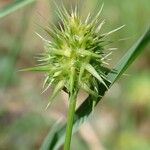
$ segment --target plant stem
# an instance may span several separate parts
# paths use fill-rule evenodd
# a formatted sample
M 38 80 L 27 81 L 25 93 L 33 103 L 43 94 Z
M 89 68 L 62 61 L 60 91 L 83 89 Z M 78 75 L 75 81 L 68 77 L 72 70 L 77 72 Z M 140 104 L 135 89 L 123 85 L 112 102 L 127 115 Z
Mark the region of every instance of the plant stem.
M 69 108 L 67 118 L 67 122 L 66 135 L 65 139 L 64 150 L 70 150 L 71 139 L 72 133 L 73 124 L 74 116 L 75 111 L 76 103 L 77 92 L 74 92 L 74 93 L 70 95 L 69 100 Z

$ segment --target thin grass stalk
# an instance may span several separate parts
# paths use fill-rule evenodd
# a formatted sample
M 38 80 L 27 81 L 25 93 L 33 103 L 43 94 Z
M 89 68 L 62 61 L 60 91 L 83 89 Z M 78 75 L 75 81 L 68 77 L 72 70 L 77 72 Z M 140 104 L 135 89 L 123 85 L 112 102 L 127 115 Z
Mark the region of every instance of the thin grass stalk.
M 76 103 L 77 96 L 77 92 L 74 92 L 74 93 L 70 95 L 69 102 L 69 106 L 67 120 L 66 136 L 65 139 L 64 150 L 70 150 L 71 139 L 72 135 L 73 124 L 75 111 Z

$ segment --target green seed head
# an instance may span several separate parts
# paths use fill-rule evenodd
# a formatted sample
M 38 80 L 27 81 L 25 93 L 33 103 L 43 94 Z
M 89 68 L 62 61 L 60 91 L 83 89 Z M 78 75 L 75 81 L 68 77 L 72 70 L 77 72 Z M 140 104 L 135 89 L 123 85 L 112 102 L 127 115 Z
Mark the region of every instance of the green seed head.
M 100 22 L 99 19 L 102 8 L 100 10 L 93 18 L 89 15 L 87 17 L 83 22 L 80 17 L 76 9 L 70 13 L 64 8 L 58 10 L 58 15 L 61 21 L 59 23 L 59 28 L 54 25 L 50 28 L 45 29 L 51 40 L 46 40 L 43 38 L 45 42 L 45 51 L 39 56 L 38 61 L 41 63 L 37 66 L 29 69 L 29 70 L 38 71 L 44 72 L 46 76 L 44 83 L 45 90 L 47 90 L 49 86 L 53 84 L 55 87 L 52 94 L 51 99 L 55 97 L 60 90 L 64 88 L 68 93 L 72 93 L 80 89 L 84 90 L 91 95 L 95 96 L 99 96 L 98 93 L 98 84 L 101 83 L 107 87 L 104 80 L 106 80 L 106 73 L 109 69 L 105 67 L 109 53 L 108 52 L 103 45 L 105 45 L 106 41 L 105 37 L 111 33 L 121 28 L 121 27 L 105 34 L 101 34 L 101 28 L 105 21 Z

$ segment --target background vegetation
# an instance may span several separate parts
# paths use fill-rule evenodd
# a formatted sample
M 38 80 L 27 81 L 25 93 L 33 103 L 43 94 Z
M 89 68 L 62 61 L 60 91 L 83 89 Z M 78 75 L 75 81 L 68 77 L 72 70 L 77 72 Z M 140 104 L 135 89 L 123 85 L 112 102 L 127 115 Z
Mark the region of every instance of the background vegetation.
M 57 97 L 53 107 L 45 111 L 45 107 L 48 100 L 50 91 L 44 94 L 41 94 L 42 88 L 42 74 L 24 73 L 18 73 L 17 70 L 35 64 L 34 54 L 43 50 L 43 42 L 36 36 L 35 31 L 44 34 L 39 26 L 43 26 L 48 25 L 48 22 L 57 22 L 54 5 L 53 3 L 46 0 L 39 0 L 35 2 L 32 0 L 1 0 L 0 3 L 0 89 L 0 149 L 5 150 L 35 150 L 39 148 L 47 133 L 57 120 L 62 119 L 64 122 L 66 118 L 66 96 L 63 92 Z M 149 150 L 150 146 L 150 132 L 149 128 L 150 124 L 150 95 L 149 91 L 150 87 L 150 54 L 150 45 L 145 48 L 144 52 L 135 62 L 121 79 L 120 81 L 115 84 L 96 108 L 96 109 L 87 121 L 73 137 L 72 150 L 88 150 L 86 149 L 93 150 Z M 112 40 L 116 41 L 113 45 L 119 49 L 113 54 L 112 65 L 113 66 L 138 37 L 143 33 L 150 23 L 149 17 L 150 13 L 149 7 L 150 5 L 150 0 L 124 0 L 102 0 L 105 4 L 102 17 L 106 19 L 106 24 L 103 31 L 109 31 L 123 24 L 127 24 L 125 28 L 111 36 Z M 97 0 L 84 0 L 80 5 L 81 14 L 84 16 L 90 10 L 94 11 L 97 5 Z M 79 103 L 87 96 L 81 91 L 79 98 Z M 69 0 L 64 2 L 69 8 Z M 74 4 L 76 2 L 72 0 L 70 3 Z

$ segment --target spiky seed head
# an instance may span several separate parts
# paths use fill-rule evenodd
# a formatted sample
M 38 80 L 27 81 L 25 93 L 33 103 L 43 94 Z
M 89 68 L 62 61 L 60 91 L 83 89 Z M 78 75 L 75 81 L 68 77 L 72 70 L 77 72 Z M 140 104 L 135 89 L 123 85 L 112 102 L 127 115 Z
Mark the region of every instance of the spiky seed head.
M 45 51 L 39 55 L 38 61 L 41 62 L 35 67 L 27 69 L 40 72 L 44 72 L 46 76 L 44 83 L 45 90 L 53 84 L 55 87 L 51 97 L 52 100 L 62 88 L 65 88 L 70 94 L 76 90 L 82 89 L 91 95 L 95 96 L 95 97 L 99 96 L 98 91 L 98 82 L 102 83 L 103 85 L 107 86 L 104 80 L 106 80 L 106 71 L 110 70 L 105 66 L 107 59 L 109 55 L 103 44 L 106 40 L 105 37 L 113 32 L 117 30 L 116 29 L 105 34 L 101 34 L 101 29 L 104 21 L 100 22 L 100 15 L 102 7 L 92 20 L 89 14 L 83 22 L 78 14 L 76 9 L 70 13 L 64 8 L 58 8 L 58 15 L 61 21 L 59 23 L 59 28 L 54 25 L 50 28 L 44 29 L 50 37 L 50 40 L 46 40 L 42 37 L 40 37 L 44 40 L 45 46 Z

